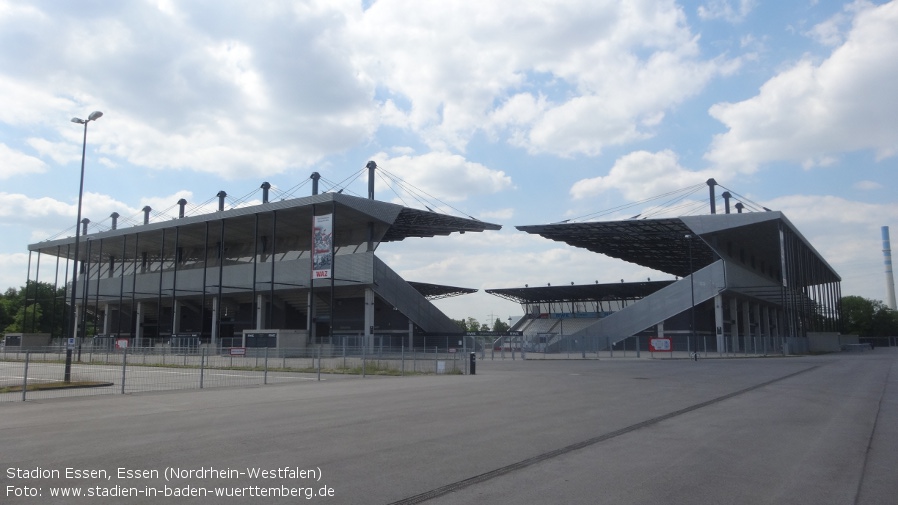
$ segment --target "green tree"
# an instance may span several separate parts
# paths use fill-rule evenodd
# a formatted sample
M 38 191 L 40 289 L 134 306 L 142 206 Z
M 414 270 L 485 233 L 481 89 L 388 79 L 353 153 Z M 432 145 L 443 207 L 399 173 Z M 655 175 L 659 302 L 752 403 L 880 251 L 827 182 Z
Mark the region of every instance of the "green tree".
M 898 315 L 881 301 L 868 299 L 858 296 L 846 296 L 841 299 L 842 311 L 842 333 L 859 335 L 863 337 L 880 336 L 893 336 L 898 335 Z
M 481 330 L 481 325 L 476 318 L 468 317 L 467 320 L 467 331 L 476 332 Z
M 42 310 L 40 305 L 36 303 L 21 306 L 14 317 L 13 322 L 4 328 L 4 333 L 13 333 L 30 332 L 29 329 L 35 327 L 40 327 L 42 315 Z
M 509 330 L 510 329 L 509 325 L 498 318 L 497 317 L 493 325 L 492 331 L 497 332 L 505 332 Z
M 65 288 L 54 289 L 53 284 L 29 281 L 26 285 L 19 289 L 9 287 L 0 297 L 0 327 L 7 331 L 46 333 L 56 336 L 62 335 L 66 313 Z

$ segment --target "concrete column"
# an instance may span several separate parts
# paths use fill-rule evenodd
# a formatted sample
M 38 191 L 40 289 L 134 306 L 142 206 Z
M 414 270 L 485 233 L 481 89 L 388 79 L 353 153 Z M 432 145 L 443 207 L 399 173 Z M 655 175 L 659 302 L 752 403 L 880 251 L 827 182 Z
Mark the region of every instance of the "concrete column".
M 761 320 L 760 309 L 760 305 L 756 303 L 753 307 L 753 318 L 757 325 L 756 337 L 753 348 L 754 352 L 757 353 L 759 344 L 763 338 L 763 334 Z
M 656 325 L 656 332 L 657 338 L 664 338 L 664 322 L 662 321 Z
M 213 297 L 212 300 L 211 331 L 211 335 L 210 344 L 212 348 L 217 348 L 219 341 L 219 301 L 218 297 Z
M 179 301 L 174 301 L 172 309 L 172 335 L 180 333 L 181 329 L 180 320 L 181 322 L 182 305 Z
M 719 294 L 714 297 L 715 317 L 715 325 L 716 345 L 718 349 L 723 349 L 725 343 L 725 339 L 723 329 L 724 329 L 723 310 L 723 303 L 724 303 L 722 295 Z
M 143 303 L 141 302 L 137 302 L 136 311 L 135 329 L 134 336 L 135 342 L 132 343 L 136 346 L 141 346 L 144 335 L 143 322 L 144 322 Z
M 365 304 L 364 307 L 364 341 L 370 352 L 374 350 L 374 341 L 372 336 L 372 332 L 374 324 L 374 307 L 375 299 L 373 290 L 366 287 L 364 295 Z
M 738 302 L 735 298 L 730 298 L 730 314 L 732 319 L 730 327 L 731 331 L 731 341 L 729 346 L 731 350 L 737 349 L 738 343 L 739 331 Z
M 267 323 L 264 319 L 266 312 L 264 309 L 265 298 L 262 294 L 257 295 L 256 312 L 256 329 L 259 330 L 267 328 Z
M 81 313 L 82 307 L 80 304 L 76 304 L 74 313 L 74 317 L 73 332 L 72 337 L 79 338 L 80 336 L 80 331 Z

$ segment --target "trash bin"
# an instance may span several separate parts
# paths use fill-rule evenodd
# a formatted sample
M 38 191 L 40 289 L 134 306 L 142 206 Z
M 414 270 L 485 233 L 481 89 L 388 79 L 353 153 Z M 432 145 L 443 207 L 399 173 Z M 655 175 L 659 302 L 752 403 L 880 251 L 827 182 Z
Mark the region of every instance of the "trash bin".
M 476 374 L 476 353 L 471 351 L 470 356 L 470 372 L 471 376 Z

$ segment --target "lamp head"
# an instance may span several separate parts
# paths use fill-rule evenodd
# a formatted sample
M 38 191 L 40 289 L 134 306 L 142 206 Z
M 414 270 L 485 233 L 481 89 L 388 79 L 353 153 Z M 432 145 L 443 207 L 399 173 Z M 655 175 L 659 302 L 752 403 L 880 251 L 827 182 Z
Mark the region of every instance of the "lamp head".
M 71 118 L 71 122 L 79 124 L 83 124 L 87 122 L 86 121 L 76 117 Z
M 94 111 L 89 115 L 88 120 L 89 121 L 94 121 L 98 119 L 104 115 L 101 111 Z

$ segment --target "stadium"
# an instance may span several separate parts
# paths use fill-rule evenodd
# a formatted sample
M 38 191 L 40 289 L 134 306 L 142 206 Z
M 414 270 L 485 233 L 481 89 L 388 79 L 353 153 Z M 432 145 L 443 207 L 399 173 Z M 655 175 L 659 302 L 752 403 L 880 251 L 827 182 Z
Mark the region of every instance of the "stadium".
M 143 222 L 124 228 L 117 227 L 118 214 L 111 214 L 108 229 L 90 230 L 87 218 L 82 223 L 84 238 L 78 245 L 79 279 L 74 297 L 69 283 L 67 299 L 75 300 L 77 331 L 67 324 L 64 332 L 103 346 L 252 347 L 362 346 L 368 348 L 415 348 L 442 336 L 446 347 L 453 347 L 463 330 L 432 303 L 434 299 L 471 293 L 476 289 L 405 280 L 374 254 L 379 244 L 411 238 L 500 230 L 501 225 L 374 200 L 375 162 L 368 162 L 368 198 L 331 191 L 318 194 L 318 173 L 312 174 L 312 195 L 269 201 L 269 183 L 261 184 L 262 203 L 225 208 L 225 191 L 218 194 L 218 211 L 185 216 L 186 200 L 178 201 L 178 216 L 150 222 L 151 208 L 144 208 Z M 488 293 L 520 304 L 525 315 L 504 339 L 509 348 L 541 353 L 610 351 L 634 338 L 633 349 L 768 353 L 788 348 L 804 353 L 837 334 L 840 318 L 840 278 L 781 211 L 744 212 L 740 201 L 730 213 L 730 191 L 723 193 L 725 213 L 716 213 L 715 180 L 709 179 L 710 214 L 676 217 L 574 222 L 521 226 L 516 229 L 668 274 L 675 280 L 632 282 L 598 281 L 582 285 L 486 289 Z M 41 281 L 41 264 L 56 262 L 50 277 L 68 279 L 78 240 L 68 237 L 28 245 L 35 264 L 34 281 Z

